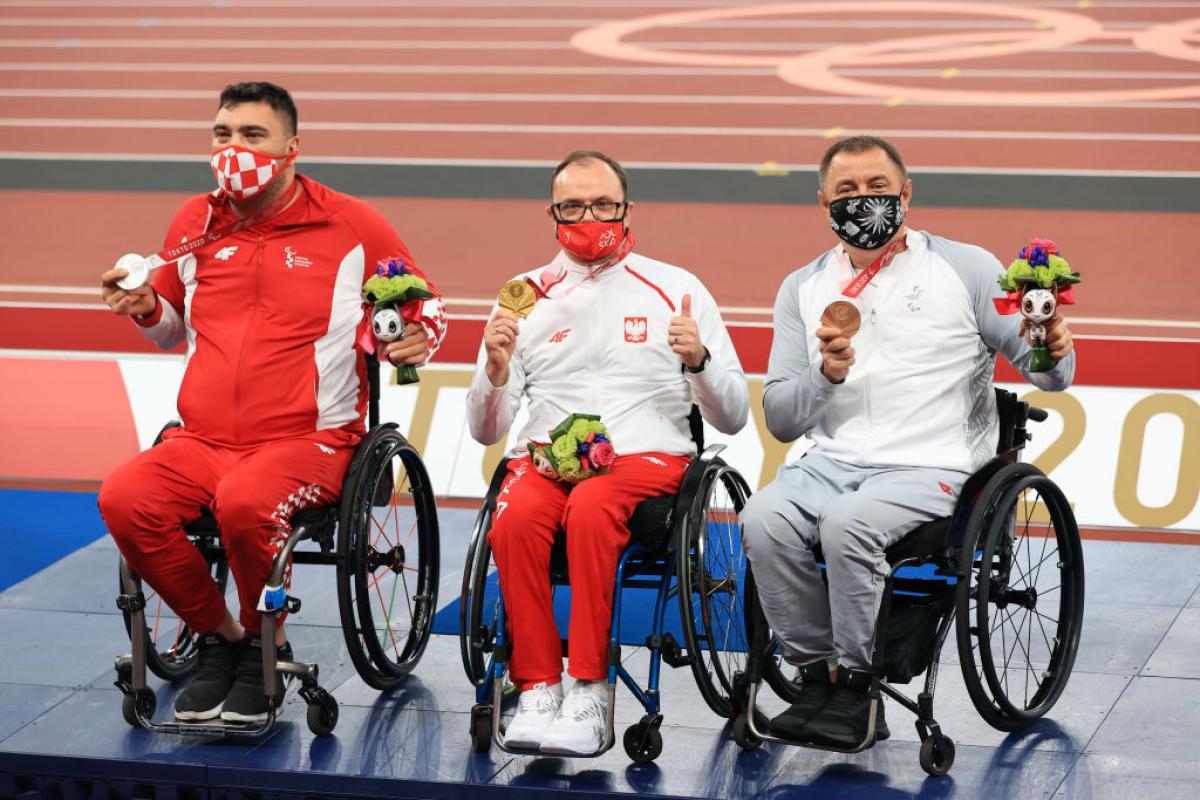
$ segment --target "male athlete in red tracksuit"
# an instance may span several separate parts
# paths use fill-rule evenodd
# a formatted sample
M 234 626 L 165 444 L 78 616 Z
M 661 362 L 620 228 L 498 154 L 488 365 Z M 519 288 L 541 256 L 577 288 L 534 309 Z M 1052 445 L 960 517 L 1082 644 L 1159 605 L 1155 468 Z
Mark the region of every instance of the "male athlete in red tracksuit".
M 290 532 L 289 517 L 306 506 L 336 503 L 353 450 L 363 434 L 367 394 L 365 367 L 357 343 L 371 326 L 360 300 L 360 290 L 380 259 L 401 258 L 418 273 L 406 247 L 382 215 L 368 204 L 295 174 L 291 161 L 298 148 L 294 106 L 283 88 L 258 83 L 229 86 L 222 94 L 214 132 L 214 170 L 221 190 L 185 201 L 170 225 L 165 241 L 167 248 L 218 232 L 255 215 L 267 217 L 160 268 L 150 284 L 126 292 L 117 286 L 125 271 L 116 268 L 102 276 L 104 298 L 115 312 L 132 316 L 144 335 L 165 349 L 187 342 L 186 368 L 177 402 L 183 426 L 167 432 L 161 445 L 144 452 L 107 476 L 98 503 L 108 528 L 128 562 L 201 637 L 198 676 L 176 701 L 176 718 L 254 721 L 265 717 L 257 604 L 273 559 Z M 199 552 L 186 539 L 182 527 L 207 505 L 220 527 L 240 600 L 240 622 L 232 617 Z M 383 351 L 393 364 L 422 364 L 437 348 L 446 324 L 439 298 L 406 310 L 406 336 Z M 291 656 L 280 626 L 281 660 Z

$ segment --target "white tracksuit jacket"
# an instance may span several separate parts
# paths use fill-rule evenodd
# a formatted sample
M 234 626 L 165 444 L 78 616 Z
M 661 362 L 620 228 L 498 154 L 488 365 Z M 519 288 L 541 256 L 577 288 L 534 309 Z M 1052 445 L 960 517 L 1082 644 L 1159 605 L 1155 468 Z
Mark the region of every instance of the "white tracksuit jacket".
M 720 432 L 733 434 L 742 428 L 748 417 L 748 393 L 744 373 L 713 298 L 697 277 L 682 269 L 632 253 L 617 264 L 593 274 L 561 253 L 546 267 L 521 274 L 549 288 L 530 315 L 519 323 L 520 331 L 505 386 L 493 387 L 486 374 L 486 348 L 481 345 L 474 377 L 467 396 L 467 415 L 472 436 L 483 445 L 496 443 L 510 428 L 524 393 L 529 399 L 529 422 L 512 443 L 512 453 L 524 448 L 528 440 L 549 441 L 549 432 L 571 413 L 597 413 L 608 429 L 618 456 L 646 452 L 692 456 L 697 448 L 689 433 L 688 417 L 693 395 L 705 420 Z M 687 292 L 692 296 L 692 313 L 711 358 L 702 373 L 683 372 L 681 361 L 667 343 L 667 329 Z
M 817 452 L 856 466 L 923 466 L 972 472 L 995 455 L 999 428 L 992 381 L 997 350 L 1037 388 L 1060 391 L 1070 385 L 1076 368 L 1074 352 L 1046 374 L 1026 371 L 1032 349 L 1019 334 L 1021 314 L 999 315 L 991 298 L 1003 296 L 996 279 L 1005 271 L 994 256 L 980 248 L 909 229 L 906 238 L 907 249 L 876 275 L 858 299 L 863 324 L 852 340 L 856 360 L 843 384 L 833 385 L 820 372 L 822 361 L 814 334 L 825 306 L 837 299 L 855 273 L 841 244 L 786 278 L 776 300 L 773 343 L 763 396 L 767 426 L 783 442 L 809 435 Z

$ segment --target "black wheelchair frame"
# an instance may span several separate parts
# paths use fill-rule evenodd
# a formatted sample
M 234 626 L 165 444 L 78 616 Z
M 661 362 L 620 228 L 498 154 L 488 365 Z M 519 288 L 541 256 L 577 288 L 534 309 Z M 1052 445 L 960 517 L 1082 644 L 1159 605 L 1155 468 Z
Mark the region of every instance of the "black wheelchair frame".
M 742 653 L 730 653 L 711 620 L 722 613 L 718 605 L 728 605 L 740 629 L 742 616 L 738 604 L 737 567 L 727 562 L 743 560 L 737 541 L 716 537 L 707 512 L 715 492 L 724 492 L 734 521 L 750 493 L 742 476 L 720 459 L 721 444 L 703 448 L 703 433 L 698 408 L 692 407 L 691 432 L 700 452 L 686 470 L 677 494 L 646 499 L 635 510 L 629 522 L 631 538 L 618 563 L 608 649 L 608 704 L 605 745 L 592 758 L 613 747 L 616 685 L 619 678 L 643 706 L 646 715 L 624 732 L 623 744 L 629 757 L 640 764 L 653 761 L 662 751 L 659 681 L 662 661 L 675 668 L 690 665 L 707 703 L 726 718 L 733 713 L 733 670 L 727 662 L 730 657 L 743 662 Z M 504 691 L 504 678 L 512 647 L 506 626 L 503 598 L 500 592 L 489 614 L 484 607 L 490 556 L 487 538 L 496 499 L 507 472 L 507 460 L 502 460 L 494 473 L 486 498 L 477 518 L 465 565 L 460 613 L 460 641 L 465 671 L 476 688 L 476 703 L 472 709 L 470 733 L 476 752 L 487 752 L 492 743 L 505 752 L 537 755 L 540 751 L 507 747 L 503 741 L 500 710 Z M 643 690 L 622 663 L 620 620 L 623 588 L 656 589 L 652 632 L 645 642 L 650 655 L 647 685 Z M 667 602 L 678 595 L 687 652 L 664 627 Z M 569 585 L 562 531 L 551 554 L 551 586 Z
M 783 676 L 777 641 L 769 632 L 749 568 L 745 582 L 747 623 L 751 631 L 748 670 L 738 678 L 740 704 L 733 731 L 735 741 L 745 749 L 755 749 L 765 740 L 854 754 L 874 745 L 877 714 L 884 694 L 914 713 L 921 744 L 918 761 L 929 775 L 945 775 L 954 762 L 954 744 L 932 716 L 941 649 L 952 624 L 957 622 L 957 642 L 964 680 L 973 703 L 988 724 L 1002 731 L 1019 730 L 1044 715 L 1057 701 L 1069 680 L 1081 632 L 1084 596 L 1083 554 L 1072 509 L 1059 488 L 1034 466 L 1018 462 L 1021 450 L 1029 437 L 1026 420 L 1045 421 L 1047 413 L 1019 400 L 1015 394 L 996 389 L 1000 427 L 999 454 L 965 482 L 952 516 L 920 525 L 884 551 L 889 568 L 873 635 L 869 719 L 866 738 L 855 747 L 842 749 L 783 739 L 766 732 L 755 703 L 763 679 L 787 702 L 795 701 L 797 687 Z M 889 617 L 913 608 L 926 609 L 930 623 L 936 626 L 920 654 L 907 653 L 905 661 L 889 660 Z M 1057 618 L 1038 611 L 1039 593 L 1036 583 L 1043 565 L 1055 555 L 1045 552 L 1052 537 L 1056 545 L 1059 595 Z M 1011 649 L 1003 629 L 1008 606 L 1026 610 L 1028 647 L 1020 644 L 1020 631 Z M 1020 646 L 1026 658 L 1024 698 L 1011 697 L 1008 661 Z M 1044 512 L 1052 529 L 1044 532 L 1037 564 L 1033 564 L 1032 546 L 1025 547 L 1026 569 L 1020 563 L 1022 545 L 1031 544 L 1029 527 Z M 905 683 L 925 671 L 924 688 L 913 701 L 884 679 Z M 1044 665 L 1031 657 L 1035 623 L 1048 651 Z M 903 567 L 931 568 L 936 579 L 898 577 Z M 998 669 L 994 636 L 1001 630 L 1004 665 Z M 1029 679 L 1035 667 L 1042 667 L 1035 693 L 1029 695 Z M 1048 634 L 1044 620 L 1058 626 Z
M 365 358 L 369 386 L 368 431 L 355 450 L 345 476 L 340 503 L 303 509 L 291 517 L 291 533 L 272 563 L 267 586 L 283 587 L 289 563 L 335 565 L 342 630 L 355 669 L 367 684 L 382 691 L 397 687 L 416 665 L 427 645 L 436 608 L 439 571 L 439 534 L 432 486 L 419 455 L 392 423 L 379 424 L 379 362 L 369 354 Z M 235 739 L 257 739 L 273 729 L 277 712 L 272 702 L 266 719 L 256 726 L 217 722 L 153 721 L 157 696 L 146 680 L 146 669 L 171 682 L 188 676 L 196 666 L 195 634 L 180 620 L 173 640 L 160 652 L 157 642 L 157 626 L 152 630 L 146 623 L 147 602 L 141 580 L 121 557 L 119 566 L 120 588 L 117 605 L 123 613 L 133 652 L 116 658 L 117 686 L 123 693 L 122 713 L 129 725 L 162 733 Z M 317 664 L 278 661 L 274 635 L 278 615 L 300 611 L 301 599 L 283 593 L 282 587 L 270 608 L 262 613 L 262 641 L 264 688 L 270 697 L 276 672 L 286 673 L 300 681 L 299 693 L 307 703 L 307 724 L 314 734 L 329 735 L 338 721 L 338 705 L 333 696 L 319 685 Z M 382 567 L 403 582 L 412 620 L 402 650 L 395 640 L 390 605 L 384 609 L 384 624 L 396 657 L 390 656 L 380 638 L 368 591 L 387 574 L 371 579 Z M 229 570 L 216 521 L 207 508 L 200 517 L 183 528 L 210 566 L 219 591 L 224 594 Z M 384 528 L 391 516 L 379 523 L 376 510 L 386 506 L 400 524 L 397 495 L 410 493 L 415 518 L 406 542 L 391 541 Z M 407 573 L 415 573 L 416 591 L 408 598 Z M 319 549 L 296 549 L 301 542 L 313 540 Z M 397 486 L 397 465 L 392 462 L 397 458 L 403 478 Z M 417 550 L 417 566 L 410 564 L 414 544 Z

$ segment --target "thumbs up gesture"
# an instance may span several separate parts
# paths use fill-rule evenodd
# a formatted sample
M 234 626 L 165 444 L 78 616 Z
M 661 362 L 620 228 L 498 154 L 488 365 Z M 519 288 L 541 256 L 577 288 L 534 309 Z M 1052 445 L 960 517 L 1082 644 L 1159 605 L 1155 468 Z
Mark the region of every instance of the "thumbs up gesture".
M 697 324 L 692 315 L 692 295 L 684 294 L 681 301 L 679 315 L 672 318 L 668 330 L 668 344 L 685 365 L 693 369 L 698 369 L 704 361 L 706 350 L 700 338 Z

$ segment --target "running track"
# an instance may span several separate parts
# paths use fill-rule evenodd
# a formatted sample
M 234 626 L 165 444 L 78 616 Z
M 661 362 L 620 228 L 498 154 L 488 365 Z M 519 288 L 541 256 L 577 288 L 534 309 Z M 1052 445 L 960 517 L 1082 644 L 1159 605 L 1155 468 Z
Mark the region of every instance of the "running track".
M 710 175 L 718 188 L 731 176 L 752 175 L 764 186 L 810 170 L 830 140 L 847 132 L 874 131 L 896 141 L 915 176 L 913 226 L 985 246 L 1005 261 L 1032 235 L 1056 238 L 1085 278 L 1072 326 L 1100 356 L 1146 362 L 1132 383 L 1200 388 L 1193 237 L 1200 224 L 1200 2 L 860 3 L 849 21 L 830 3 L 793 4 L 789 13 L 739 3 L 615 0 L 596 5 L 561 2 L 282 2 L 0 2 L 0 157 L 26 166 L 35 177 L 1 185 L 0 348 L 143 349 L 138 336 L 95 310 L 94 276 L 123 252 L 156 250 L 166 222 L 186 191 L 134 191 L 119 177 L 88 180 L 104 163 L 138 160 L 143 171 L 205 154 L 215 95 L 226 82 L 261 77 L 290 87 L 300 106 L 303 157 L 332 171 L 349 162 L 479 168 L 480 195 L 409 196 L 402 182 L 371 193 L 464 317 L 478 317 L 505 278 L 548 259 L 554 250 L 541 202 L 507 187 L 491 168 L 545 169 L 572 148 L 603 148 L 631 166 Z M 832 243 L 808 182 L 793 197 L 767 202 L 682 196 L 643 202 L 635 213 L 641 251 L 699 272 L 740 330 L 739 346 L 751 371 L 764 368 L 770 308 L 782 277 Z M 967 183 L 963 201 L 921 204 L 929 180 L 976 182 L 981 175 L 1017 176 L 1022 190 L 976 202 Z M 1097 203 L 1064 208 L 1052 200 L 1062 179 L 1111 178 Z M 463 320 L 450 355 L 469 359 L 477 343 L 477 323 Z M 1146 384 L 1167 360 L 1180 364 L 1163 383 Z M 665 24 L 632 22 L 622 38 L 612 25 L 668 14 Z M 65 164 L 70 178 L 39 181 L 38 173 Z M 634 169 L 632 197 L 653 195 Z M 1111 367 L 1091 382 L 1123 382 Z M 202 166 L 197 166 L 195 192 L 208 188 Z

